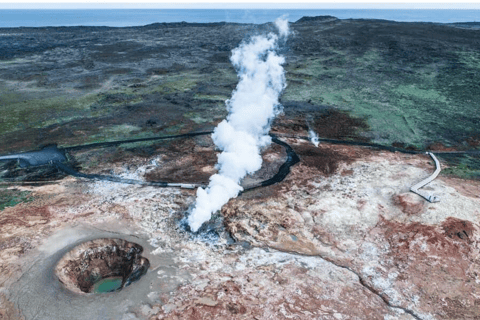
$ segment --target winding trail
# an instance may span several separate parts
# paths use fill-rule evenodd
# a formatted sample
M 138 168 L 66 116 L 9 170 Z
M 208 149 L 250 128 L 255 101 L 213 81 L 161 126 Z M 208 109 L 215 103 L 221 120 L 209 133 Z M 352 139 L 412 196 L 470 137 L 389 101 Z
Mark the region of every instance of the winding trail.
M 436 166 L 436 169 L 434 173 L 430 176 L 416 184 L 410 188 L 410 191 L 415 193 L 426 199 L 428 201 L 432 203 L 435 202 L 439 202 L 440 200 L 439 196 L 429 194 L 423 191 L 423 192 L 418 190 L 432 181 L 437 177 L 441 170 L 440 164 L 438 160 L 433 153 L 429 152 L 426 152 L 426 154 L 430 155 L 434 161 Z

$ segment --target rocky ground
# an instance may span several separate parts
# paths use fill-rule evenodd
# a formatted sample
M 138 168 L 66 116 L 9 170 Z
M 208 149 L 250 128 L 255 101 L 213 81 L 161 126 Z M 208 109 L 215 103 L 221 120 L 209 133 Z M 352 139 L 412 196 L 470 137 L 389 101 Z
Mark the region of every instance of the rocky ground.
M 309 128 L 315 129 L 321 137 L 374 142 L 414 149 L 471 150 L 479 147 L 478 113 L 476 107 L 479 79 L 478 30 L 438 25 L 346 20 L 328 17 L 292 23 L 293 35 L 282 50 L 287 60 L 287 89 L 283 95 L 284 113 L 274 123 L 271 130 L 294 148 L 301 160 L 282 183 L 249 191 L 230 201 L 197 235 L 186 232 L 183 219 L 195 200 L 195 191 L 136 186 L 78 179 L 64 175 L 49 167 L 20 169 L 15 163 L 3 163 L 0 221 L 0 319 L 447 319 L 478 319 L 480 314 L 480 272 L 479 255 L 480 189 L 478 156 L 440 157 L 443 173 L 424 189 L 441 197 L 440 203 L 429 203 L 409 191 L 409 187 L 434 172 L 434 164 L 428 156 L 386 152 L 363 147 L 321 143 L 319 147 L 296 137 L 308 135 Z M 6 49 L 0 52 L 0 106 L 2 113 L 0 150 L 4 153 L 30 150 L 52 143 L 62 146 L 210 129 L 227 114 L 222 103 L 236 86 L 236 75 L 228 60 L 229 52 L 249 35 L 270 30 L 271 26 L 220 24 L 204 25 L 160 24 L 137 28 L 90 28 L 0 29 L 0 40 Z M 69 152 L 69 164 L 84 172 L 110 174 L 136 179 L 205 183 L 215 170 L 215 150 L 208 136 L 131 144 Z M 56 263 L 79 243 L 110 236 L 141 245 L 151 266 L 144 277 L 119 292 L 88 296 L 69 293 L 55 277 Z M 264 154 L 265 166 L 244 184 L 271 177 L 286 157 L 283 149 L 273 144 Z

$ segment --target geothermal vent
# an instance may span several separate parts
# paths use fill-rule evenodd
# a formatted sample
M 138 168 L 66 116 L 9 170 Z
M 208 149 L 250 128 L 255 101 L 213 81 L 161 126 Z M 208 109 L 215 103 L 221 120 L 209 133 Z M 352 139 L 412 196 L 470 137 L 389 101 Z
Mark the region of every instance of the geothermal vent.
M 140 255 L 143 251 L 143 247 L 137 244 L 121 239 L 114 239 L 106 238 L 89 241 L 75 247 L 64 256 L 58 263 L 55 272 L 59 280 L 70 290 L 77 293 L 99 293 L 117 291 L 137 280 L 146 273 L 150 265 L 149 260 Z

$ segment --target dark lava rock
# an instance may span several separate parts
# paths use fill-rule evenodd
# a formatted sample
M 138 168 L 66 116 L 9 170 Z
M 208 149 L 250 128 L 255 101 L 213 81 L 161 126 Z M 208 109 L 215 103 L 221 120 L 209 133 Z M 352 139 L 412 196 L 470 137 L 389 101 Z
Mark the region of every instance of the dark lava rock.
M 305 16 L 296 21 L 295 23 L 315 22 L 329 22 L 339 20 L 339 19 L 333 16 L 327 15 L 323 16 L 316 16 L 312 17 L 308 16 Z

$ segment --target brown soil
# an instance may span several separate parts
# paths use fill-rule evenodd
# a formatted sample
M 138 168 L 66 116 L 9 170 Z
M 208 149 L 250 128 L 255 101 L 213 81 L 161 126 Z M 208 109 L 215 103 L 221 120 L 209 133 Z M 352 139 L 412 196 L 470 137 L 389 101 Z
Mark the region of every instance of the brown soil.
M 434 151 L 457 151 L 458 149 L 459 148 L 449 147 L 445 146 L 444 144 L 440 142 L 437 142 L 432 144 L 427 147 L 427 150 Z
M 409 215 L 413 215 L 418 214 L 423 210 L 425 201 L 419 197 L 408 193 L 406 194 L 402 194 L 396 195 L 393 197 L 393 201 L 396 206 L 400 208 L 403 212 Z
M 465 196 L 476 199 L 480 199 L 480 181 L 466 180 L 457 178 L 447 177 L 443 176 L 445 177 L 439 177 L 440 179 L 452 187 L 458 192 Z
M 29 228 L 35 226 L 35 225 L 48 224 L 50 220 L 51 216 L 48 206 L 36 206 L 22 203 L 18 205 L 13 208 L 8 208 L 2 211 L 0 217 L 0 232 L 3 234 L 11 234 L 16 228 L 21 227 L 25 227 Z
M 380 215 L 381 220 L 371 232 L 372 235 L 382 233 L 389 246 L 388 258 L 385 258 L 384 270 L 395 269 L 398 273 L 397 288 L 403 288 L 404 293 L 412 294 L 411 286 L 405 287 L 405 283 L 414 284 L 418 291 L 423 297 L 424 303 L 434 305 L 441 301 L 441 305 L 433 310 L 432 317 L 440 319 L 476 319 L 480 309 L 480 304 L 476 297 L 477 287 L 475 280 L 478 273 L 478 252 L 475 245 L 476 230 L 472 223 L 451 217 L 446 219 L 440 226 L 427 225 L 420 223 L 411 223 L 405 224 L 386 220 Z
M 456 240 L 460 240 L 468 242 L 472 242 L 471 238 L 472 238 L 474 230 L 473 224 L 469 221 L 462 220 L 451 217 L 448 217 L 442 224 L 442 228 L 448 237 Z
M 324 311 L 331 309 L 343 314 L 347 313 L 353 318 L 382 319 L 381 314 L 386 307 L 380 299 L 375 297 L 368 291 L 356 284 L 351 287 L 336 286 L 327 279 L 320 277 L 311 276 L 310 269 L 290 264 L 281 269 L 274 269 L 270 266 L 262 266 L 259 273 L 252 270 L 237 274 L 233 280 L 208 285 L 200 292 L 189 286 L 182 287 L 175 303 L 179 308 L 169 313 L 160 312 L 156 319 L 182 320 L 219 319 L 217 320 L 228 319 L 236 320 L 245 319 L 288 319 L 282 314 L 298 314 L 298 310 L 302 310 L 301 315 L 290 318 L 310 320 L 317 319 L 339 319 Z M 328 296 L 333 292 L 342 297 L 354 297 L 346 301 L 340 298 L 332 299 Z M 267 285 L 270 290 L 261 290 Z M 236 279 L 244 279 L 243 284 Z M 165 295 L 164 300 L 168 301 L 169 297 Z M 367 298 L 369 302 L 365 304 Z
M 293 134 L 297 133 L 304 134 L 308 134 L 308 127 L 303 114 L 297 116 L 289 117 L 282 115 L 278 116 L 274 121 L 273 125 L 271 129 L 271 133 L 276 134 Z
M 370 154 L 370 149 L 356 147 L 321 144 L 317 147 L 311 144 L 297 144 L 299 145 L 291 145 L 300 158 L 301 164 L 316 169 L 324 175 L 331 175 L 337 172 L 337 171 L 341 163 L 351 163 L 363 156 Z M 348 175 L 348 172 L 344 173 Z
M 415 248 L 415 242 L 424 241 L 429 245 L 431 245 L 430 254 L 436 253 L 440 256 L 444 256 L 455 257 L 462 260 L 462 255 L 470 251 L 470 247 L 466 244 L 452 240 L 448 233 L 458 231 L 461 225 L 464 231 L 466 228 L 468 233 L 474 230 L 468 227 L 464 227 L 460 220 L 452 218 L 447 219 L 442 225 L 445 233 L 439 231 L 436 227 L 417 223 L 403 224 L 385 220 L 381 215 L 381 221 L 378 223 L 385 228 L 385 236 L 390 245 L 391 250 L 397 259 L 403 259 L 408 260 L 412 252 L 422 255 L 422 251 Z
M 466 140 L 469 146 L 474 147 L 479 147 L 480 145 L 480 136 L 476 135 L 478 136 L 470 137 Z
M 13 303 L 7 300 L 4 294 L 0 294 L 0 319 L 5 320 L 24 320 L 24 317 L 20 314 L 19 310 L 16 309 Z
M 181 182 L 199 183 L 206 184 L 214 169 L 217 159 L 213 146 L 198 146 L 192 138 L 187 139 L 182 139 L 171 141 L 167 146 L 157 149 L 157 154 L 163 155 L 161 165 L 157 168 L 149 172 L 145 176 L 145 180 L 150 181 Z
M 341 112 L 334 109 L 326 109 L 318 107 L 322 111 L 315 111 L 307 113 L 301 112 L 290 112 L 291 114 L 280 116 L 276 118 L 272 127 L 272 133 L 291 134 L 301 134 L 308 135 L 309 127 L 306 119 L 310 118 L 314 119 L 312 129 L 317 133 L 320 138 L 335 139 L 351 139 L 365 141 L 370 140 L 358 134 L 362 131 L 368 130 L 369 128 L 365 119 L 355 118 L 350 115 L 346 112 Z
M 328 110 L 325 115 L 321 115 L 315 118 L 314 124 L 314 128 L 313 128 L 318 135 L 323 138 L 337 139 L 354 138 L 357 140 L 368 141 L 368 139 L 357 134 L 362 130 L 369 129 L 365 119 L 356 118 L 352 117 L 346 113 L 335 110 Z
M 163 155 L 161 165 L 157 168 L 149 172 L 145 176 L 145 180 L 150 181 L 185 182 L 207 184 L 211 175 L 216 172 L 215 166 L 217 162 L 217 153 L 210 138 L 204 137 L 203 141 L 199 143 L 190 138 L 170 142 L 167 146 L 157 149 L 157 154 Z M 273 143 L 267 149 L 262 152 L 263 163 L 261 169 L 248 178 L 247 184 L 268 179 L 277 173 L 279 167 L 284 161 L 286 154 L 283 147 Z

